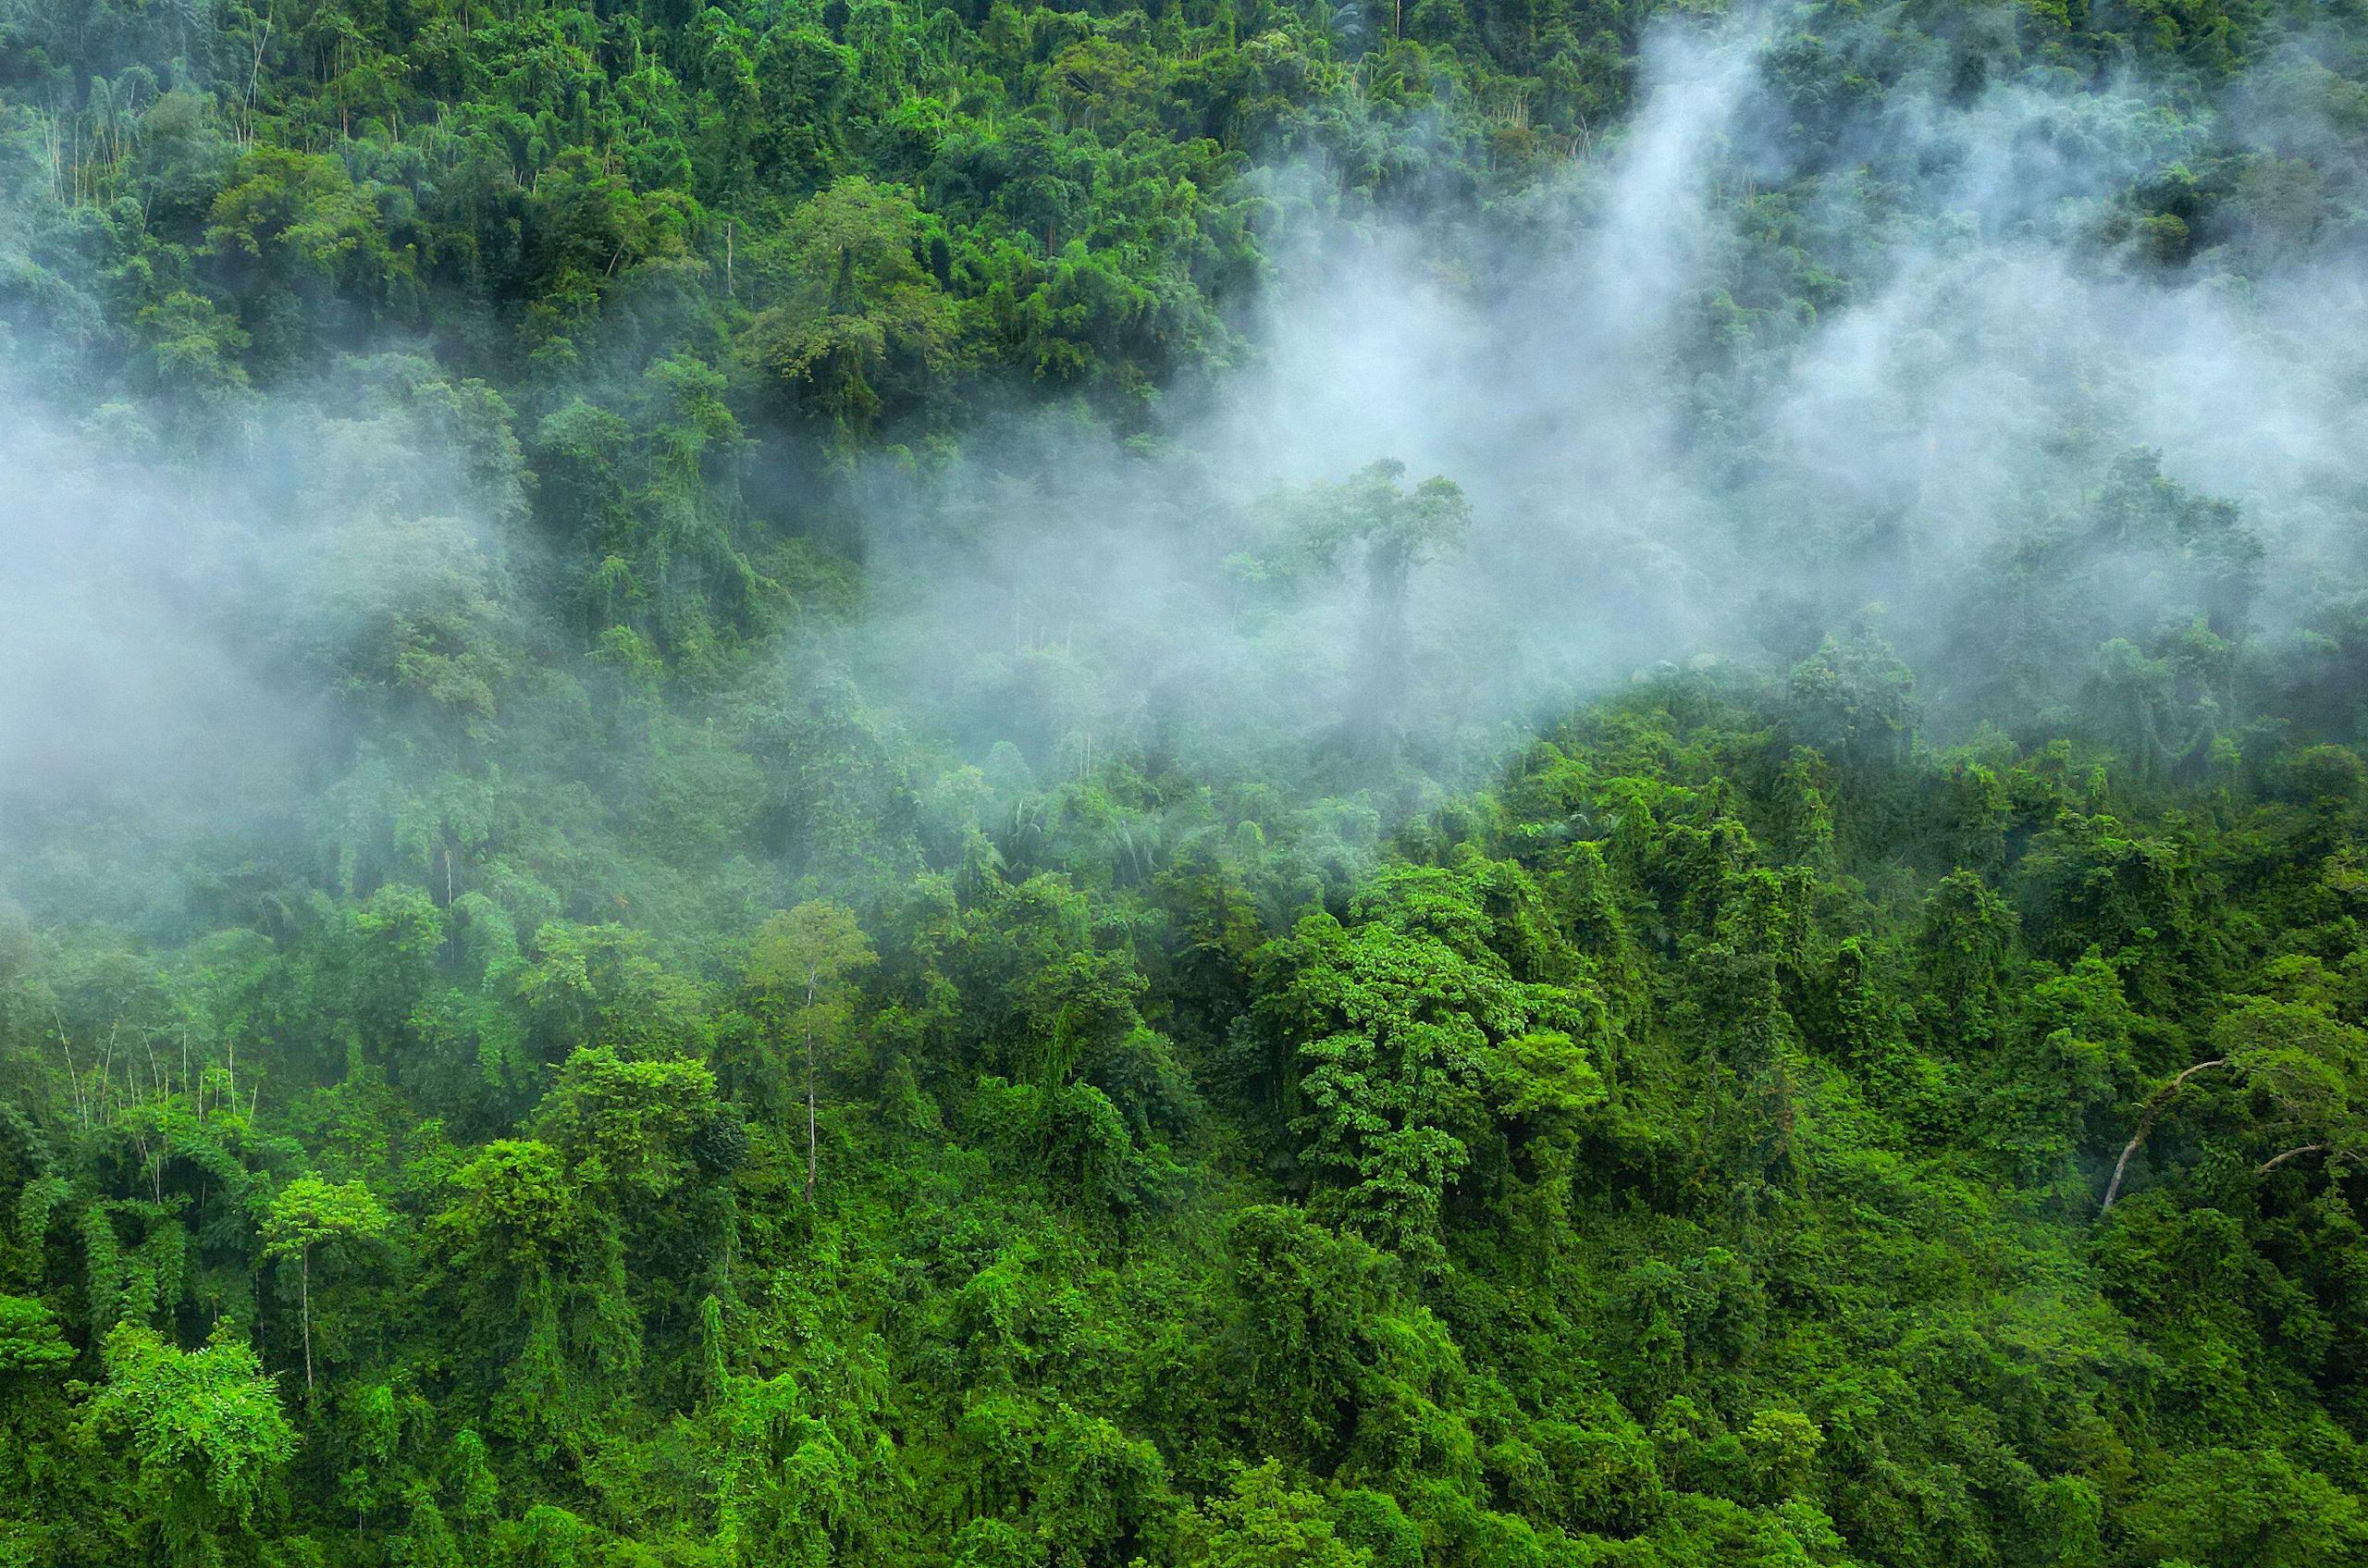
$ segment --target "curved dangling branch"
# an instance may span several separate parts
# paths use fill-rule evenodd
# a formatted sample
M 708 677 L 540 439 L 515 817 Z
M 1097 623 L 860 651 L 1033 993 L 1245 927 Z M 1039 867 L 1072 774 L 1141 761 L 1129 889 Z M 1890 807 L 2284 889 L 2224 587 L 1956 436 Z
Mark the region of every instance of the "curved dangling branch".
M 2101 1216 L 2111 1208 L 2119 1192 L 2128 1163 L 2142 1143 L 2163 1107 L 2189 1078 L 2199 1072 L 2226 1065 L 2228 1059 L 2225 1056 L 2196 1064 L 2181 1072 L 2149 1099 L 2142 1110 L 2139 1125 L 2120 1154 L 2099 1212 Z

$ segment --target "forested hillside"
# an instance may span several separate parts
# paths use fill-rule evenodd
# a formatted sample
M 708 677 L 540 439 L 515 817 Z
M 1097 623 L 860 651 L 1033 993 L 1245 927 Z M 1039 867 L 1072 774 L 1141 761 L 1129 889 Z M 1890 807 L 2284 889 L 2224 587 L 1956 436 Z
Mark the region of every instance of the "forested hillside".
M 1653 6 L 1641 0 L 0 0 L 0 1568 L 2312 1568 L 2368 1561 L 2368 11 L 2354 0 L 2104 0 Z

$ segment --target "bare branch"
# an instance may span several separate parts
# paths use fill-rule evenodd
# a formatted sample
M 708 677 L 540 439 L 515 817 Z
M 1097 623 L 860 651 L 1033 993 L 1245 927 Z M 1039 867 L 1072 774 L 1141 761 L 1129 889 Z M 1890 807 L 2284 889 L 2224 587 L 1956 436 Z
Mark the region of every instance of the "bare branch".
M 2190 1077 L 2199 1072 L 2226 1065 L 2228 1058 L 2224 1056 L 2199 1063 L 2184 1070 L 2150 1098 L 2143 1108 L 2138 1127 L 2120 1154 L 2099 1212 L 2101 1216 L 2112 1207 L 2122 1186 L 2128 1164 L 2141 1145 L 2164 1105 Z
M 2323 1153 L 2349 1158 L 2353 1156 L 2353 1151 L 2325 1142 L 2300 1145 L 2288 1149 L 2262 1163 L 2257 1168 L 2256 1174 L 2265 1174 L 2288 1161 L 2310 1154 Z

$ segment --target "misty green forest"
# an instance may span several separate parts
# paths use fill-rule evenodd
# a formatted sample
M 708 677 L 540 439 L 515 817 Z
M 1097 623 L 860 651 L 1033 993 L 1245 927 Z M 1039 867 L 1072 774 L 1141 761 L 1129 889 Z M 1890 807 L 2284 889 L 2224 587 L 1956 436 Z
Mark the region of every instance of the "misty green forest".
M 2295 1568 L 2368 1563 L 2368 11 L 2361 0 L 0 0 L 0 1568 Z

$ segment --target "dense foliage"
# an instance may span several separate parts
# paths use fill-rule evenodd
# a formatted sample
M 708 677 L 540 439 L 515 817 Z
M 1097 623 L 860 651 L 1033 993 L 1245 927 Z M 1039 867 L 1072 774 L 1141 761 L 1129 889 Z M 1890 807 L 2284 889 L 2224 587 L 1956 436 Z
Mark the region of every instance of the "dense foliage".
M 1795 158 L 1718 189 L 1727 238 L 1655 340 L 1700 511 L 1639 525 L 1749 558 L 1777 518 L 1814 579 L 1715 586 L 1719 651 L 1554 670 L 1508 702 L 1471 677 L 1521 638 L 1441 574 L 1490 521 L 1459 484 L 1389 462 L 1243 498 L 1166 411 L 1217 403 L 1264 355 L 1259 312 L 1289 258 L 1390 227 L 1476 291 L 1504 245 L 1618 216 L 1596 179 L 1635 110 L 1648 6 L 1597 0 L 1019 5 L 1010 1 L 56 0 L 0 10 L 0 344 L 13 411 L 0 545 L 64 602 L 4 597 L 0 901 L 0 1565 L 226 1567 L 1450 1568 L 1531 1564 L 2280 1568 L 2368 1560 L 2368 579 L 2350 468 L 2295 502 L 2204 495 L 2115 423 L 2111 385 L 1984 497 L 2007 525 L 1946 558 L 1745 414 L 1817 325 L 1881 282 L 1865 220 L 1945 239 L 1970 221 L 1917 182 L 1934 142 L 1865 131 L 1887 102 L 2104 104 L 2037 137 L 2110 173 L 2055 232 L 2103 277 L 2224 296 L 2359 241 L 2368 211 L 2368 19 L 2350 6 L 2180 0 L 1787 11 L 1757 67 Z M 1013 532 L 1111 512 L 1192 540 L 1123 614 L 1099 613 Z M 1569 619 L 1653 622 L 1691 583 L 1638 546 L 1553 594 Z M 1913 556 L 1924 614 L 1862 614 Z

